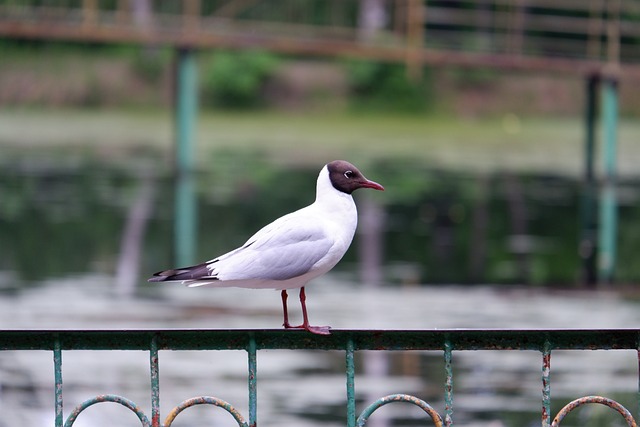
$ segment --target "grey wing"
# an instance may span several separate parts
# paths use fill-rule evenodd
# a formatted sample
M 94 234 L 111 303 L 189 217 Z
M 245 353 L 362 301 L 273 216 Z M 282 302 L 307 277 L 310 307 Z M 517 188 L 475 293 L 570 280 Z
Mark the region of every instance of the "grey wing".
M 253 279 L 268 280 L 285 280 L 297 277 L 308 272 L 327 254 L 333 245 L 333 241 L 324 231 L 322 227 L 311 224 L 306 224 L 302 227 L 288 227 L 286 223 L 280 226 L 259 235 L 255 240 L 251 239 L 241 248 L 210 262 L 211 273 L 221 280 L 249 280 Z

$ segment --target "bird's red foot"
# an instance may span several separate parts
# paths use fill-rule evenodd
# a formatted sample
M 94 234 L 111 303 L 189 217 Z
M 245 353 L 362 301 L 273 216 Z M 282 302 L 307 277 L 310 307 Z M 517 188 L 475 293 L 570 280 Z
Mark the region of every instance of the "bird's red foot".
M 304 329 L 311 333 L 321 335 L 329 335 L 331 334 L 330 330 L 330 326 L 314 326 L 306 325 L 308 326 Z
M 311 333 L 321 335 L 329 335 L 331 334 L 330 330 L 330 326 L 312 326 L 307 324 L 303 324 L 295 326 L 292 326 L 288 324 L 283 324 L 284 328 L 286 329 L 301 330 L 305 330 Z

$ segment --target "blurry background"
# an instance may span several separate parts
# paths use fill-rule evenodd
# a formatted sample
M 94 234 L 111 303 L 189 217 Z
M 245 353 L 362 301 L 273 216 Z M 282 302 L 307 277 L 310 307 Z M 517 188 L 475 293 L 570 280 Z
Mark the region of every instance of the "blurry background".
M 282 319 L 278 292 L 225 289 L 191 289 L 146 283 L 145 278 L 159 269 L 207 260 L 243 243 L 253 232 L 279 216 L 313 202 L 317 173 L 326 162 L 343 157 L 387 189 L 383 194 L 356 194 L 361 220 L 353 246 L 333 272 L 308 287 L 311 322 L 341 328 L 575 328 L 638 327 L 638 281 L 640 121 L 640 7 L 633 0 L 603 1 L 485 0 L 481 1 L 351 0 L 347 1 L 153 0 L 0 0 L 0 327 L 6 329 L 179 327 L 222 328 L 278 328 Z M 259 418 L 264 425 L 344 425 L 343 354 L 272 352 L 260 355 Z M 539 354 L 456 354 L 456 423 L 467 426 L 539 425 Z M 194 394 L 211 394 L 246 408 L 245 362 L 234 354 L 162 354 L 163 413 Z M 605 394 L 635 408 L 637 355 L 596 352 L 585 355 L 554 353 L 554 414 L 567 401 L 586 394 Z M 50 354 L 0 353 L 0 427 L 53 425 Z M 146 354 L 97 355 L 74 351 L 65 358 L 66 410 L 98 392 L 120 393 L 147 407 Z M 442 410 L 441 354 L 413 353 L 381 361 L 363 357 L 361 404 L 391 392 L 412 392 Z M 115 419 L 136 423 L 131 415 L 92 408 L 75 425 L 112 425 Z M 203 420 L 232 423 L 220 411 L 195 409 L 180 416 L 174 425 L 200 425 Z M 380 424 L 407 425 L 420 415 L 404 408 L 380 410 Z M 574 425 L 612 426 L 618 418 L 595 410 Z

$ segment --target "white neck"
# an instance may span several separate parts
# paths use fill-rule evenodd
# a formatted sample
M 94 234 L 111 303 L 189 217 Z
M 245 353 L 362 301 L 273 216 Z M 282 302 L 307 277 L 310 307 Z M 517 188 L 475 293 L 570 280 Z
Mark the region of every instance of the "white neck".
M 316 197 L 315 204 L 320 205 L 331 211 L 338 211 L 351 210 L 356 211 L 355 204 L 351 195 L 337 190 L 332 184 L 329 178 L 329 174 L 327 166 L 324 166 L 319 175 L 317 180 L 316 191 Z

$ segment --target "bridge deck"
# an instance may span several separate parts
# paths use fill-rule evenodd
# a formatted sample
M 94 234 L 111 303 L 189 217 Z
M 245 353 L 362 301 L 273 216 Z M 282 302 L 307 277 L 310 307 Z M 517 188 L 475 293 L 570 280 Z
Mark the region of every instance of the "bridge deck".
M 112 43 L 138 43 L 193 48 L 259 48 L 283 53 L 328 56 L 346 56 L 407 63 L 411 68 L 427 64 L 450 64 L 466 66 L 481 66 L 574 74 L 611 73 L 640 77 L 640 4 L 632 0 L 603 1 L 497 0 L 446 2 L 431 0 L 397 0 L 385 2 L 318 0 L 82 0 L 12 1 L 0 0 L 0 36 L 39 39 L 53 39 Z M 361 5 L 379 3 L 377 8 L 363 10 Z

